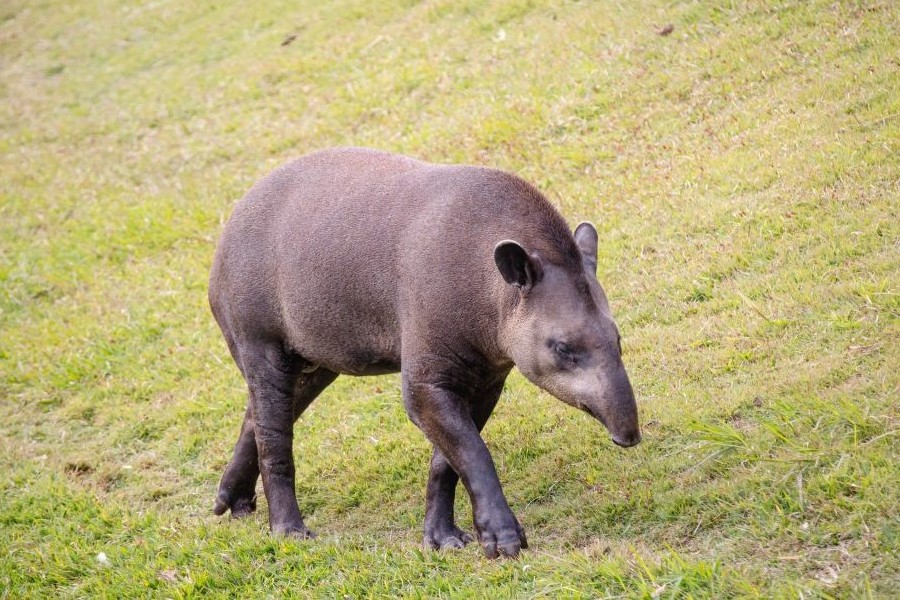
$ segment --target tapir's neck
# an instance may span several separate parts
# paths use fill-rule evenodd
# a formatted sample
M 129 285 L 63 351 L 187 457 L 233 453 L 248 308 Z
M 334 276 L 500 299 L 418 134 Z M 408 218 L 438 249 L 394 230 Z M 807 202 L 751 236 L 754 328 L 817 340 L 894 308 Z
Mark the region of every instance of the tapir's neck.
M 518 289 L 505 283 L 496 292 L 497 328 L 493 343 L 496 347 L 496 359 L 499 364 L 510 368 L 514 366 L 513 349 L 519 338 L 516 334 L 524 324 L 524 317 L 520 310 L 522 299 L 522 292 Z

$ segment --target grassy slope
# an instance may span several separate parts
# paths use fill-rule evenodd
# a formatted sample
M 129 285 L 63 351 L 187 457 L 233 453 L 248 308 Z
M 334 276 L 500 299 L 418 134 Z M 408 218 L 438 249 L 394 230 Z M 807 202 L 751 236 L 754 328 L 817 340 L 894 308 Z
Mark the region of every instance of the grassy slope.
M 553 7 L 537 1 L 406 2 L 375 9 L 370 2 L 191 3 L 31 2 L 8 0 L 0 9 L 0 306 L 0 584 L 3 596 L 306 595 L 677 596 L 681 595 L 888 596 L 898 593 L 898 420 L 900 309 L 900 6 L 892 2 L 567 2 Z M 600 272 L 616 311 L 645 422 L 645 443 L 628 453 L 612 447 L 598 426 L 514 376 L 486 433 L 511 502 L 534 546 L 517 561 L 487 562 L 476 547 L 449 554 L 419 551 L 428 446 L 402 412 L 397 377 L 340 380 L 302 417 L 296 442 L 301 506 L 321 539 L 309 543 L 270 539 L 264 510 L 240 523 L 211 516 L 213 492 L 236 436 L 245 400 L 243 386 L 205 304 L 205 278 L 220 224 L 249 185 L 280 162 L 312 149 L 341 144 L 372 145 L 435 160 L 488 164 L 516 171 L 540 185 L 572 222 L 589 217 L 601 228 Z M 461 497 L 457 511 L 470 528 L 469 506 Z M 675 24 L 672 36 L 655 35 L 666 22 Z

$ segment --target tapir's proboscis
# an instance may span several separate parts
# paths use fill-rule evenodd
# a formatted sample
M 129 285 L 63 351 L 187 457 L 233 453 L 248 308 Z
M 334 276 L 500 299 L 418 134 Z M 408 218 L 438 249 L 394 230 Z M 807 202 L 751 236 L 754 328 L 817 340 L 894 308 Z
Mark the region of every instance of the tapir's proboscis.
M 424 542 L 431 548 L 457 548 L 474 539 L 454 523 L 454 495 L 459 478 L 470 496 L 476 535 L 487 557 L 516 556 L 528 542 L 503 493 L 493 460 L 480 434 L 514 365 L 539 388 L 600 420 L 620 447 L 632 446 L 641 440 L 635 397 L 621 357 L 620 335 L 596 275 L 598 239 L 594 225 L 582 222 L 572 232 L 560 214 L 538 190 L 515 175 L 489 168 L 431 164 L 403 156 L 362 148 L 344 148 L 315 152 L 279 168 L 255 185 L 236 207 L 217 246 L 208 292 L 211 308 L 249 389 L 249 400 L 237 445 L 220 483 L 214 513 L 241 516 L 256 510 L 256 482 L 261 473 L 272 533 L 310 537 L 297 504 L 292 446 L 295 420 L 340 373 L 359 376 L 401 372 L 404 409 L 433 445 L 426 495 Z

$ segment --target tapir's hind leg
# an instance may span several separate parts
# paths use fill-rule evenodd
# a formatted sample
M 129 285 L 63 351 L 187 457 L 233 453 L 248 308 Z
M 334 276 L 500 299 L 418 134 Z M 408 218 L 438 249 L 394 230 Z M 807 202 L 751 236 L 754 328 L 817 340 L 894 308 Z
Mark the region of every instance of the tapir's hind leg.
M 456 525 L 454 517 L 454 506 L 455 492 L 459 477 L 439 450 L 435 446 L 432 456 L 426 494 L 426 509 L 424 531 L 424 546 L 434 549 L 460 548 L 474 540 L 474 536 L 462 530 Z M 493 410 L 503 389 L 505 377 L 493 384 L 477 395 L 472 404 L 472 418 L 480 433 Z
M 232 458 L 226 468 L 220 483 L 213 511 L 217 515 L 223 514 L 230 509 L 233 518 L 238 518 L 248 515 L 256 510 L 256 484 L 259 473 L 258 458 L 251 407 L 249 402 L 246 410 L 239 437 L 234 449 Z
M 260 472 L 259 455 L 255 432 L 256 427 L 253 410 L 253 386 L 251 386 L 250 399 L 232 459 L 227 467 L 220 483 L 214 508 L 214 513 L 220 515 L 230 509 L 232 516 L 236 518 L 248 515 L 256 509 L 256 485 Z M 304 366 L 303 360 L 299 360 L 289 368 L 284 379 L 294 379 L 291 405 L 292 409 L 291 423 L 297 419 L 309 405 L 338 375 L 321 367 L 308 373 L 309 364 Z

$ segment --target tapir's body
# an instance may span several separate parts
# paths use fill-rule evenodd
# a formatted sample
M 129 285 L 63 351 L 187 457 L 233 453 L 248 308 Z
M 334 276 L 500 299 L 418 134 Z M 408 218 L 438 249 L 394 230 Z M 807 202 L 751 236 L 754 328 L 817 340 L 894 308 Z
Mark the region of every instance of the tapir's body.
M 273 532 L 307 535 L 294 495 L 291 441 L 293 421 L 338 374 L 365 375 L 402 371 L 404 403 L 410 416 L 436 447 L 428 486 L 425 537 L 431 547 L 459 546 L 471 539 L 453 523 L 453 495 L 459 472 L 473 501 L 476 530 L 488 556 L 516 554 L 525 544 L 524 534 L 504 499 L 490 456 L 478 433 L 493 409 L 509 371 L 516 363 L 527 377 L 560 398 L 602 419 L 619 445 L 635 444 L 640 437 L 633 395 L 619 355 L 618 336 L 604 296 L 592 273 L 596 263 L 596 233 L 590 225 L 581 226 L 574 237 L 563 219 L 537 190 L 512 174 L 478 167 L 435 165 L 374 150 L 348 148 L 313 153 L 279 169 L 255 185 L 236 208 L 225 229 L 216 254 L 210 282 L 210 305 L 250 389 L 250 403 L 234 457 L 221 482 L 216 511 L 243 514 L 255 508 L 255 482 L 261 470 Z

